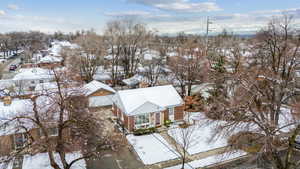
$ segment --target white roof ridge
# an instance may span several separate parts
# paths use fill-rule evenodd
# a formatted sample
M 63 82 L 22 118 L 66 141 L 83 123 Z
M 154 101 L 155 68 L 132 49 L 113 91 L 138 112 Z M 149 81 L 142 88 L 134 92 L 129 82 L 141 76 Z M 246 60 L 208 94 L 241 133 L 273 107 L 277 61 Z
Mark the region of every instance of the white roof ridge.
M 176 90 L 172 85 L 166 85 L 162 86 L 158 86 L 146 88 L 133 89 L 123 90 L 118 91 L 116 97 L 115 95 L 116 100 L 115 101 L 120 107 L 127 115 L 133 115 L 134 112 L 142 106 L 148 103 L 149 105 L 147 109 L 147 105 L 145 108 L 145 112 L 154 110 L 154 106 L 155 107 L 160 110 L 159 111 L 163 110 L 168 107 L 173 106 L 178 106 L 183 104 L 183 100 L 182 99 Z M 140 114 L 144 111 L 144 110 L 141 110 Z
M 156 106 L 160 108 L 160 110 L 165 109 L 159 105 L 156 104 L 148 100 L 146 100 L 146 101 L 135 108 L 130 112 L 129 113 L 129 114 L 133 112 L 147 103 L 149 103 Z
M 101 89 L 103 89 L 113 93 L 117 92 L 112 88 L 106 84 L 98 81 L 96 80 L 94 80 L 84 85 L 84 89 L 88 90 L 87 91 L 86 95 L 89 95 Z

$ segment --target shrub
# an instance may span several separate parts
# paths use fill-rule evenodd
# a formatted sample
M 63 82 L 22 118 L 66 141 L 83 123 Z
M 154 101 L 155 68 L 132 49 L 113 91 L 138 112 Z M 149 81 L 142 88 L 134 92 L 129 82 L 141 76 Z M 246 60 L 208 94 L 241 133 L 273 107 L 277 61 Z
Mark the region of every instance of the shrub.
M 185 123 L 179 124 L 180 129 L 181 128 L 185 128 L 184 129 L 189 127 L 189 124 L 188 124 L 184 122 Z
M 258 139 L 263 137 L 264 136 L 258 133 L 254 133 L 245 131 L 246 132 L 240 132 L 234 135 L 229 138 L 228 143 L 234 147 L 232 148 L 239 149 L 243 150 L 249 153 L 254 153 L 259 152 L 262 147 L 262 140 Z
M 137 136 L 151 134 L 156 132 L 156 128 L 154 127 L 150 127 L 152 128 L 138 129 L 134 130 L 133 133 L 136 137 Z
M 164 124 L 166 127 L 170 127 L 170 126 L 173 122 L 170 120 L 166 120 L 165 119 Z

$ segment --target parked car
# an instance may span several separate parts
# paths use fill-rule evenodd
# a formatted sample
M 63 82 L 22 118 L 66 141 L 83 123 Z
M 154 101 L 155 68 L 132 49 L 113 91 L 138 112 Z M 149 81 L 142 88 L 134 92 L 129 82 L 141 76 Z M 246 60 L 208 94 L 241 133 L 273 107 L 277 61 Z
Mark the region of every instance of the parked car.
M 10 65 L 9 70 L 10 71 L 15 71 L 17 69 L 17 65 Z

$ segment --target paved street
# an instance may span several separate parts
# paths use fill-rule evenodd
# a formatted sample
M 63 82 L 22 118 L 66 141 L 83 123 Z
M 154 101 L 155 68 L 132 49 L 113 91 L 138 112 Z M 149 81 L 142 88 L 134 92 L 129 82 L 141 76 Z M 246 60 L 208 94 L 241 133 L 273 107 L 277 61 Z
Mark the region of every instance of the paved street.
M 15 76 L 15 71 L 9 71 L 10 64 L 11 65 L 19 65 L 20 61 L 21 63 L 20 57 L 16 57 L 15 59 L 8 60 L 8 61 L 4 63 L 3 74 L 2 80 L 3 79 L 9 79 L 13 78 L 14 74 Z M 19 67 L 18 68 L 19 70 Z

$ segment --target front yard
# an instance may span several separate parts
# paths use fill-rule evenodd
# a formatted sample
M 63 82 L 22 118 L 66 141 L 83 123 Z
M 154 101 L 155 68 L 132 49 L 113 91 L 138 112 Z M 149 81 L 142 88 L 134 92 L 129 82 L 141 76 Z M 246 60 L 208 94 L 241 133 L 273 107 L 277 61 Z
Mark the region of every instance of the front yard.
M 168 135 L 172 137 L 179 145 L 183 145 L 183 142 L 186 141 L 190 142 L 190 144 L 187 148 L 188 155 L 192 155 L 223 147 L 227 147 L 227 140 L 224 138 L 220 138 L 212 139 L 212 135 L 214 131 L 213 127 L 209 125 L 202 126 L 198 125 L 194 125 L 187 128 L 178 128 L 180 127 L 173 128 L 168 130 Z
M 145 165 L 149 165 L 157 163 L 174 159 L 178 158 L 179 156 L 177 153 L 165 139 L 159 134 L 154 133 L 156 134 L 153 134 L 141 136 L 128 135 L 127 138 L 128 142 L 132 145 L 135 151 L 139 157 Z
M 239 152 L 231 152 L 218 155 L 210 156 L 206 158 L 201 159 L 190 162 L 186 164 L 185 165 L 185 169 L 193 169 L 197 168 L 210 166 L 218 163 L 229 162 L 229 161 L 246 155 L 246 153 L 242 151 L 237 151 Z M 164 169 L 181 169 L 182 165 L 178 165 L 174 166 L 166 168 Z

